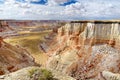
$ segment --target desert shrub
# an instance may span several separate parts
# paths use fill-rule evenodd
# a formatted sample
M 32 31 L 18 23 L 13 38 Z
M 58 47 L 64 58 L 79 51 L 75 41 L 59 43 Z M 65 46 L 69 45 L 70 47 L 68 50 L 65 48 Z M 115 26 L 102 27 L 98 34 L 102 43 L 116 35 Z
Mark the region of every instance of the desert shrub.
M 39 78 L 39 80 L 53 80 L 53 77 L 52 72 L 49 71 L 45 69 L 41 69 L 42 74 Z
M 29 75 L 31 79 L 34 73 L 35 75 L 35 72 L 38 70 L 36 69 L 32 69 L 30 70 L 29 71 Z
M 57 80 L 53 78 L 52 72 L 49 71 L 45 69 L 33 69 L 29 70 L 29 77 L 33 80 Z

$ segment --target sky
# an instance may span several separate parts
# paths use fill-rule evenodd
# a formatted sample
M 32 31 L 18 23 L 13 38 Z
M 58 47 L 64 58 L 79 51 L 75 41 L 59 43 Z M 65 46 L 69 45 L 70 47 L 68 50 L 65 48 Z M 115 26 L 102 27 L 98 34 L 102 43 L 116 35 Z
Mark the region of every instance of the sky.
M 120 0 L 0 0 L 0 19 L 7 19 L 24 20 L 95 20 L 116 19 L 120 19 Z

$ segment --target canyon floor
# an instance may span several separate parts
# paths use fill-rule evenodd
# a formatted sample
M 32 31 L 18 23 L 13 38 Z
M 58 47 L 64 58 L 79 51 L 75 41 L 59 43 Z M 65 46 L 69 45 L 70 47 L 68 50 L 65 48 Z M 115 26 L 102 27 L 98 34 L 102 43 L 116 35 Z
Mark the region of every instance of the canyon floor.
M 43 52 L 39 46 L 40 43 L 45 41 L 44 37 L 48 35 L 51 31 L 52 30 L 48 30 L 39 32 L 31 32 L 28 30 L 24 31 L 19 31 L 18 34 L 20 36 L 13 36 L 6 39 L 4 39 L 4 41 L 14 46 L 18 45 L 28 50 L 33 57 L 35 58 L 35 62 L 39 64 L 45 65 L 45 61 L 46 63 L 48 56 L 47 58 L 46 54 L 43 54 Z M 31 28 L 33 27 L 28 27 Z

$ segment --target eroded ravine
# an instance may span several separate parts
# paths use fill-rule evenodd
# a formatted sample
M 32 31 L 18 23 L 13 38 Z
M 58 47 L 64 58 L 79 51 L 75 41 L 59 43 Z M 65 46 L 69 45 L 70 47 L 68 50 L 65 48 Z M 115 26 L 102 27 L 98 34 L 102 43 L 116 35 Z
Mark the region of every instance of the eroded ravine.
M 3 41 L 3 40 L 0 36 L 0 75 L 6 74 L 16 71 L 25 67 L 32 66 L 36 65 L 34 61 L 34 59 L 27 50 L 24 49 L 19 46 L 13 46 Z

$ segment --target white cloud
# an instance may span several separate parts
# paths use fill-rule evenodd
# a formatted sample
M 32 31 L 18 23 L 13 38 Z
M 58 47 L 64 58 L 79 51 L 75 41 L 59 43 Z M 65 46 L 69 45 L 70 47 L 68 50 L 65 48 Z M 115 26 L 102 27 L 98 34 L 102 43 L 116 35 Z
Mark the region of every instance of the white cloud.
M 26 0 L 24 1 L 31 2 L 31 1 L 34 2 L 38 2 L 42 0 Z
M 20 3 L 18 7 L 25 8 L 30 8 L 32 6 L 30 4 L 26 3 L 21 3 L 21 5 Z
M 107 1 L 100 0 L 102 1 L 98 0 L 78 0 L 78 2 L 76 3 L 65 6 L 59 6 L 60 3 L 63 3 L 67 1 L 68 0 L 48 0 L 48 3 L 44 5 L 42 5 L 30 4 L 29 1 L 34 1 L 36 2 L 41 0 L 25 0 L 29 2 L 25 3 L 18 2 L 15 0 L 5 0 L 5 3 L 0 5 L 0 14 L 1 12 L 0 18 L 3 19 L 10 19 L 8 18 L 13 19 L 40 19 L 38 20 L 45 19 L 56 19 L 69 20 L 82 19 L 82 18 L 86 19 L 90 19 L 107 18 L 120 18 L 120 9 L 119 11 L 120 7 L 120 2 L 118 1 L 112 1 L 112 2 L 105 0 Z
M 58 6 L 59 4 L 53 0 L 49 0 L 47 3 L 47 5 L 52 7 L 53 6 Z
M 59 4 L 64 3 L 70 0 L 53 0 Z
M 110 19 L 115 18 L 120 18 L 120 10 L 119 12 L 120 5 L 119 7 L 120 2 L 115 3 L 117 2 L 109 2 L 105 1 L 107 2 L 102 1 L 92 2 L 88 1 L 90 2 L 81 1 L 83 2 L 78 2 L 74 4 L 69 5 L 65 7 L 65 13 L 69 15 L 74 15 L 71 17 L 76 18 L 80 17 L 79 18 L 79 19 L 82 18 L 86 18 L 84 19 L 89 18 L 87 19 L 91 18 L 90 19 L 92 18 L 94 19 L 101 18 L 112 18 Z

